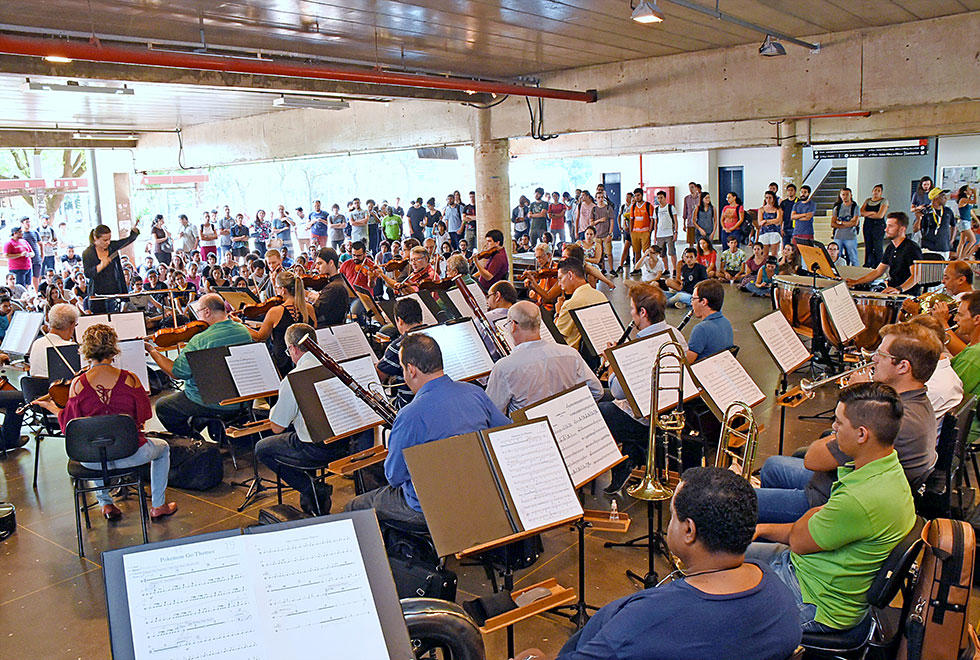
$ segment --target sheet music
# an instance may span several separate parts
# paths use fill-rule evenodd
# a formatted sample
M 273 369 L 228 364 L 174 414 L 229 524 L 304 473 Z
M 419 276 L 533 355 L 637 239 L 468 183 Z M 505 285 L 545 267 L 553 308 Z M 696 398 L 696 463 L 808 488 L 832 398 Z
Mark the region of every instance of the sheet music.
M 346 360 L 367 355 L 372 357 L 373 362 L 377 363 L 377 358 L 359 324 L 355 323 L 348 323 L 344 324 L 332 326 L 330 329 L 344 352 Z
M 726 350 L 691 365 L 691 370 L 701 384 L 705 392 L 717 406 L 723 415 L 731 402 L 740 401 L 750 406 L 755 405 L 765 399 L 764 394 L 731 352 Z
M 0 351 L 10 354 L 23 355 L 27 356 L 44 320 L 44 312 L 31 312 L 18 310 L 14 313 L 0 346 Z
M 508 326 L 508 319 L 505 317 L 496 321 L 495 325 L 505 340 L 512 352 L 515 347 L 514 342 Z M 557 343 L 553 335 L 548 327 L 542 319 L 540 326 L 540 336 L 543 341 L 551 343 Z
M 449 299 L 456 308 L 462 317 L 467 318 L 474 318 L 474 313 L 471 308 L 467 303 L 462 293 L 457 289 L 450 289 L 445 292 Z
M 381 423 L 383 421 L 365 402 L 360 399 L 338 378 L 330 378 L 314 384 L 322 408 L 335 437 L 352 431 Z M 356 382 L 369 391 L 381 385 L 373 362 L 367 355 L 363 357 L 344 362 L 341 366 L 347 371 Z
M 145 348 L 143 340 L 139 339 L 133 339 L 125 341 L 119 341 L 118 345 L 120 352 L 113 361 L 113 366 L 120 369 L 124 369 L 133 373 L 139 380 L 144 390 L 150 392 Z
M 849 340 L 867 328 L 861 318 L 856 305 L 845 282 L 841 283 L 822 290 L 821 294 L 828 314 L 837 332 L 845 342 Z
M 110 321 L 115 330 L 120 341 L 146 337 L 147 333 L 143 311 L 132 312 L 118 313 L 110 315 Z
M 93 325 L 100 324 L 110 325 L 110 318 L 108 314 L 94 314 L 90 315 L 80 315 L 76 324 L 75 333 L 75 339 L 77 343 L 81 343 L 82 336 L 87 329 Z
M 418 293 L 412 293 L 401 297 L 398 299 L 409 298 L 415 300 L 420 305 L 422 314 L 422 320 L 425 325 L 435 325 L 439 322 L 423 301 Z
M 668 331 L 638 340 L 632 341 L 612 349 L 623 377 L 621 383 L 633 396 L 642 417 L 650 416 L 652 372 L 660 347 L 672 338 Z M 679 374 L 670 372 L 676 372 L 676 362 L 667 356 L 662 362 L 661 385 L 661 391 L 657 398 L 657 411 L 661 412 L 677 405 L 677 392 L 673 390 L 663 391 L 667 388 L 677 387 Z M 684 376 L 684 399 L 697 396 L 700 392 L 688 368 Z
M 583 511 L 552 432 L 546 419 L 486 433 L 505 483 L 517 510 L 516 514 L 524 530 L 529 530 L 548 525 L 561 520 L 583 515 Z
M 366 570 L 351 519 L 183 545 L 124 555 L 123 560 L 135 655 L 138 660 L 247 660 L 276 657 L 285 660 L 310 657 L 311 649 L 330 649 L 330 656 L 384 659 L 389 658 Z
M 438 325 L 414 331 L 426 334 L 434 339 L 441 349 L 445 374 L 454 380 L 464 380 L 487 374 L 493 368 L 493 362 L 472 320 L 448 325 Z
M 546 417 L 551 425 L 563 459 L 570 474 L 573 484 L 577 487 L 604 472 L 623 457 L 603 418 L 587 384 L 583 384 L 548 401 L 527 407 L 523 411 L 528 419 Z
M 229 346 L 229 354 L 225 359 L 239 396 L 245 397 L 266 392 L 277 391 L 280 383 L 279 376 L 270 355 L 267 345 L 263 343 L 251 343 L 237 346 Z
M 796 367 L 810 358 L 810 354 L 781 311 L 777 310 L 753 323 L 763 343 L 772 354 L 782 372 L 789 373 Z
M 316 342 L 333 360 L 338 362 L 347 358 L 345 351 L 331 329 L 327 328 L 318 328 L 315 330 Z
M 597 353 L 602 353 L 609 344 L 614 344 L 623 336 L 624 328 L 613 310 L 611 303 L 603 303 L 571 311 L 578 320 L 588 340 Z
M 484 312 L 488 311 L 488 305 L 486 296 L 478 283 L 470 283 L 466 285 L 468 289 L 477 301 L 479 306 Z

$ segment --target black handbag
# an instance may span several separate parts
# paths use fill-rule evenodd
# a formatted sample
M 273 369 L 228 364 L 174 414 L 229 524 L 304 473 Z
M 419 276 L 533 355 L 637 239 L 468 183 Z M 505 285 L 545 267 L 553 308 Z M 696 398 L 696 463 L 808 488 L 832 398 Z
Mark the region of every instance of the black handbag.
M 217 444 L 194 439 L 175 437 L 167 440 L 170 445 L 170 454 L 171 462 L 168 480 L 170 486 L 183 489 L 205 491 L 215 487 L 223 481 L 223 464 Z

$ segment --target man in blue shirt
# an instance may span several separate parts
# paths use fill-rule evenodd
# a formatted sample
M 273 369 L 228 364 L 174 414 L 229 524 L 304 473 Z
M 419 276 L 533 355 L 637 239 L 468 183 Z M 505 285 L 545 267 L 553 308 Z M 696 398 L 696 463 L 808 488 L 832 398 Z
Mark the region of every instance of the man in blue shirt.
M 403 453 L 408 447 L 476 431 L 511 424 L 510 420 L 501 413 L 482 389 L 472 384 L 454 381 L 444 374 L 442 354 L 436 341 L 423 334 L 407 335 L 401 342 L 400 357 L 405 382 L 415 395 L 413 400 L 399 411 L 391 430 L 387 457 L 384 466 L 388 485 L 358 496 L 348 503 L 346 511 L 374 509 L 379 520 L 396 520 L 425 526 L 425 520 Z
M 707 280 L 697 284 L 691 299 L 693 313 L 701 321 L 692 331 L 688 345 L 687 358 L 689 364 L 701 359 L 730 348 L 734 345 L 732 324 L 721 313 L 724 300 L 724 288 L 718 280 Z
M 816 203 L 810 199 L 811 190 L 809 186 L 803 184 L 799 191 L 799 198 L 794 205 L 791 217 L 794 223 L 793 230 L 793 243 L 795 244 L 798 239 L 814 239 L 814 234 L 813 219 L 816 209 Z
M 743 558 L 755 531 L 756 501 L 750 485 L 741 477 L 721 468 L 701 467 L 685 471 L 673 497 L 666 543 L 686 568 L 673 574 L 675 580 L 664 586 L 646 589 L 612 602 L 599 610 L 582 629 L 569 639 L 557 656 L 558 660 L 645 660 L 651 658 L 671 658 L 675 660 L 701 660 L 707 658 L 738 658 L 742 660 L 780 660 L 790 657 L 802 638 L 792 593 L 767 566 Z M 516 660 L 543 659 L 551 657 L 534 648 L 516 655 Z

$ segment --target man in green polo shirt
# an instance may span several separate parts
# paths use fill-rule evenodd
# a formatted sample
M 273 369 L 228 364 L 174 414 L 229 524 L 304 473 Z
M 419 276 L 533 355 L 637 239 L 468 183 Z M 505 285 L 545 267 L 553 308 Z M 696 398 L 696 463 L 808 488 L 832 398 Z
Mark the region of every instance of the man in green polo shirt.
M 173 361 L 148 342 L 147 350 L 160 369 L 173 378 L 184 381 L 184 389 L 163 397 L 156 402 L 155 411 L 158 418 L 167 431 L 186 436 L 193 433 L 188 421 L 194 416 L 203 416 L 231 418 L 238 414 L 239 405 L 223 406 L 204 403 L 186 357 L 188 352 L 210 348 L 251 343 L 252 339 L 244 325 L 229 318 L 225 306 L 225 301 L 217 294 L 212 293 L 202 297 L 199 303 L 199 318 L 209 325 L 208 329 L 192 337 Z
M 954 320 L 957 327 L 955 336 L 951 331 L 947 329 L 948 344 L 955 354 L 951 362 L 953 368 L 963 383 L 964 392 L 970 394 L 980 394 L 980 291 L 973 291 L 964 295 L 959 303 Z M 965 347 L 959 347 L 965 341 Z
M 840 392 L 833 426 L 840 449 L 854 460 L 840 467 L 827 504 L 811 509 L 795 523 L 757 525 L 756 536 L 775 543 L 752 543 L 745 558 L 767 562 L 796 596 L 802 630 L 812 632 L 844 631 L 860 624 L 868 614 L 867 591 L 889 553 L 912 529 L 915 518 L 914 506 L 909 485 L 893 445 L 901 424 L 903 408 L 900 396 L 889 386 L 876 381 L 851 385 Z

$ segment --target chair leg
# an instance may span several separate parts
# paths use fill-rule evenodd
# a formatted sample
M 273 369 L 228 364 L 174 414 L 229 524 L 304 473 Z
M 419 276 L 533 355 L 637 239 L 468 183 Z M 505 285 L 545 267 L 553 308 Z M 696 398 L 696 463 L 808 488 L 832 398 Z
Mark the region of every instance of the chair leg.
M 73 479 L 72 481 L 76 528 L 76 533 L 78 548 L 78 556 L 83 559 L 84 553 L 81 524 L 81 514 L 79 508 L 79 497 L 80 493 L 77 491 L 78 481 Z
M 277 471 L 276 476 L 277 503 L 281 505 L 283 504 L 282 493 L 282 481 L 280 476 Z
M 316 487 L 317 482 L 312 473 L 308 471 L 304 471 L 309 480 L 311 485 L 311 490 L 315 509 L 317 516 L 323 515 Z
M 84 491 L 80 493 L 82 504 L 82 509 L 85 519 L 86 529 L 91 529 L 91 524 L 89 514 L 89 508 L 87 499 L 87 495 Z
M 146 501 L 143 497 L 138 497 L 143 540 L 144 545 L 148 542 L 147 525 L 148 511 Z M 142 476 L 138 475 L 139 490 L 142 494 L 143 485 L 142 480 Z
M 39 457 L 41 440 L 41 436 L 39 433 L 35 433 L 34 467 L 33 478 L 33 487 L 36 488 L 38 483 L 39 461 Z

